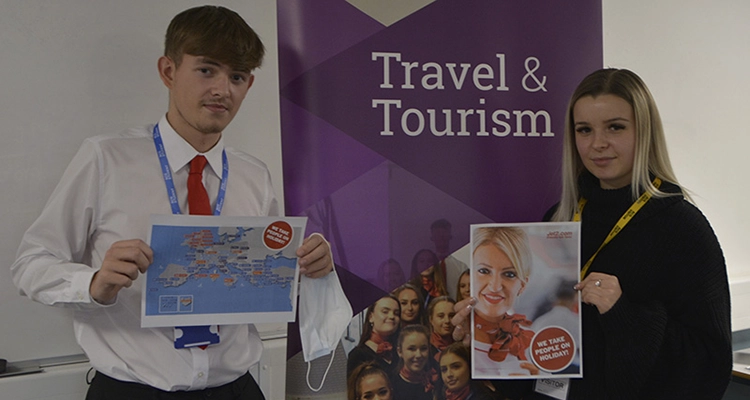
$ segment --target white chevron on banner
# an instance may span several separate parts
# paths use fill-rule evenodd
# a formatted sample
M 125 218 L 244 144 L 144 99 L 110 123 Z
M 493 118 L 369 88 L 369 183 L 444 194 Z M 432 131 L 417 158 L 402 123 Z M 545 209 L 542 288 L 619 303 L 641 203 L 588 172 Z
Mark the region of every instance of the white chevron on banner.
M 436 0 L 347 0 L 347 2 L 384 25 L 388 26 L 406 17 Z

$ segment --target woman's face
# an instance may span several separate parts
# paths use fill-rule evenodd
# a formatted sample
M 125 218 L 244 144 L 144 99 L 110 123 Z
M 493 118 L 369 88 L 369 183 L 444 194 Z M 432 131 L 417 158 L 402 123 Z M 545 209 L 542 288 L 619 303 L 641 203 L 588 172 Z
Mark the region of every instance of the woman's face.
M 473 267 L 476 273 L 474 282 L 476 286 L 477 302 L 475 309 L 480 316 L 490 321 L 500 318 L 512 308 L 516 299 L 524 289 L 526 281 L 518 277 L 517 271 L 507 255 L 493 244 L 486 244 L 478 247 L 475 251 L 473 257 Z
M 380 283 L 389 289 L 396 287 L 401 284 L 403 284 L 406 279 L 400 265 L 392 262 L 387 263 L 382 265 L 379 269 L 379 275 Z
M 360 382 L 359 393 L 361 393 L 358 400 L 392 400 L 392 395 L 391 390 L 388 382 L 383 374 L 377 373 L 368 375 L 362 378 Z
M 398 296 L 401 308 L 401 318 L 404 322 L 409 323 L 414 322 L 418 318 L 421 307 L 418 297 L 416 292 L 410 289 L 402 289 Z
M 467 362 L 462 358 L 452 353 L 444 353 L 440 361 L 440 367 L 442 380 L 447 389 L 454 391 L 460 390 L 468 384 L 470 380 L 470 370 Z
M 372 323 L 373 331 L 385 337 L 386 337 L 394 333 L 398 328 L 400 321 L 400 310 L 399 305 L 395 300 L 387 297 L 378 300 L 368 321 Z
M 453 308 L 454 304 L 448 301 L 441 301 L 435 305 L 432 313 L 429 318 L 432 330 L 442 336 L 445 336 L 451 334 L 453 330 L 453 325 L 451 324 L 451 320 L 455 314 L 455 312 Z
M 577 100 L 573 108 L 573 113 L 576 147 L 583 164 L 587 170 L 599 179 L 601 188 L 612 189 L 625 187 L 631 183 L 635 152 L 636 136 L 635 120 L 633 109 L 627 101 L 615 95 L 607 94 L 595 97 L 585 96 Z
M 399 357 L 403 360 L 404 366 L 409 370 L 413 372 L 418 372 L 423 370 L 428 360 L 429 352 L 429 345 L 427 336 L 422 333 L 416 332 L 405 335 L 402 343 L 397 349 Z
M 462 300 L 470 297 L 470 274 L 467 273 L 462 275 L 459 281 L 459 292 L 461 296 Z

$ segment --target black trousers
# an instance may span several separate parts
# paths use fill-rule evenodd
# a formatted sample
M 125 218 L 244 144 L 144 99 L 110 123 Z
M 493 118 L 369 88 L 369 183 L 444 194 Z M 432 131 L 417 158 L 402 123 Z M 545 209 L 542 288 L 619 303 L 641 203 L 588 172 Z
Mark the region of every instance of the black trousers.
M 247 373 L 233 382 L 217 387 L 202 390 L 167 392 L 142 384 L 116 380 L 96 371 L 85 400 L 184 400 L 205 400 L 209 399 L 232 400 L 266 400 L 260 388 L 251 375 Z

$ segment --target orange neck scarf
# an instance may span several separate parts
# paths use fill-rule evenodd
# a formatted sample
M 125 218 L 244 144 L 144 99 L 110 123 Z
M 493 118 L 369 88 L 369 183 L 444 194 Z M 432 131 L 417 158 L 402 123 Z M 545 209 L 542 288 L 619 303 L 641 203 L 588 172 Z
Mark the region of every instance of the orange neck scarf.
M 453 391 L 449 389 L 446 389 L 446 400 L 465 400 L 470 394 L 470 385 L 468 384 L 462 388 L 456 391 Z
M 376 344 L 377 348 L 376 353 L 390 363 L 392 360 L 392 351 L 393 347 L 391 343 L 384 338 L 379 334 L 373 331 L 369 339 Z
M 490 359 L 499 362 L 504 361 L 508 354 L 514 355 L 520 360 L 526 360 L 525 350 L 528 348 L 534 335 L 533 331 L 527 329 L 523 329 L 522 326 L 529 327 L 532 322 L 526 319 L 525 315 L 517 314 L 510 315 L 505 314 L 500 322 L 492 322 L 485 320 L 475 313 L 475 328 L 480 330 L 486 334 L 491 338 L 491 347 L 488 354 Z
M 435 347 L 437 351 L 434 355 L 435 361 L 439 362 L 440 353 L 447 347 L 454 342 L 451 334 L 444 336 L 440 335 L 433 331 L 430 337 L 430 341 L 431 345 Z
M 430 343 L 440 351 L 444 350 L 448 346 L 454 342 L 452 337 L 452 333 L 444 336 L 440 335 L 436 332 L 432 332 L 430 339 Z
M 426 371 L 422 370 L 418 372 L 414 372 L 410 370 L 405 366 L 403 366 L 400 371 L 400 375 L 408 382 L 413 383 L 418 383 L 424 386 L 424 393 L 431 393 L 434 389 L 434 382 L 438 380 L 437 372 L 432 368 Z

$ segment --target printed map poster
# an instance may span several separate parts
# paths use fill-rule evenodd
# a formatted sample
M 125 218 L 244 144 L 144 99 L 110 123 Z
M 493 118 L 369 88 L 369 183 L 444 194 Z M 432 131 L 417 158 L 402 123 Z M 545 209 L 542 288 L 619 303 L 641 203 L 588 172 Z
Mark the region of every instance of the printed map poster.
M 471 245 L 470 267 L 471 293 L 477 300 L 472 317 L 472 377 L 476 379 L 518 379 L 582 377 L 582 362 L 580 304 L 580 294 L 572 288 L 580 279 L 580 222 L 559 222 L 554 223 L 496 224 L 471 225 Z
M 173 215 L 152 215 L 149 241 L 154 253 L 154 261 L 145 274 L 145 288 L 142 299 L 142 327 L 289 322 L 295 320 L 298 274 L 296 250 L 302 243 L 307 217 L 237 217 Z

